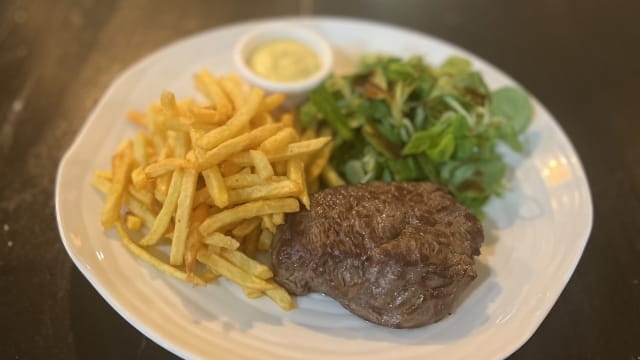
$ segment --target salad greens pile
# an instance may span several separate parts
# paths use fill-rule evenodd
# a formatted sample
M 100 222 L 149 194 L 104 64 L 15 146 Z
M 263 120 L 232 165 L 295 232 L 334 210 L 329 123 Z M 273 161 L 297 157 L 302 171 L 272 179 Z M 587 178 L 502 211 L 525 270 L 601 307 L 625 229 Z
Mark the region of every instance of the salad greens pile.
M 375 180 L 392 181 L 432 181 L 445 185 L 458 200 L 478 216 L 482 216 L 482 207 L 492 195 L 499 195 L 504 188 L 506 165 L 495 147 L 501 141 L 517 152 L 523 151 L 519 136 L 527 129 L 532 117 L 532 107 L 526 93 L 517 88 L 505 87 L 490 91 L 479 73 L 473 70 L 469 61 L 460 57 L 451 57 L 438 67 L 429 66 L 419 57 L 412 57 L 406 60 L 389 56 L 370 56 L 362 59 L 356 72 L 347 76 L 332 76 L 311 92 L 310 98 L 300 109 L 299 120 L 304 128 L 317 127 L 321 133 L 329 128 L 334 135 L 333 150 L 330 163 L 348 183 L 361 183 Z

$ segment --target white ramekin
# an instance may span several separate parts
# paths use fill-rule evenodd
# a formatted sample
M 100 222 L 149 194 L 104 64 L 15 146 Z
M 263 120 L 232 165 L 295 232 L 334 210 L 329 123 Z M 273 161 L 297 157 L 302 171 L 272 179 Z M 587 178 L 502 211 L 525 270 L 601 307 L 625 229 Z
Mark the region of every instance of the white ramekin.
M 297 26 L 284 23 L 274 23 L 256 29 L 242 37 L 234 49 L 234 63 L 241 76 L 254 85 L 272 93 L 277 92 L 293 95 L 300 95 L 308 92 L 321 83 L 332 71 L 334 60 L 333 53 L 329 44 L 324 38 L 310 30 Z M 248 58 L 257 47 L 270 41 L 283 39 L 295 40 L 305 45 L 315 52 L 321 62 L 321 69 L 310 77 L 299 81 L 291 82 L 279 82 L 263 78 L 254 72 L 248 65 Z

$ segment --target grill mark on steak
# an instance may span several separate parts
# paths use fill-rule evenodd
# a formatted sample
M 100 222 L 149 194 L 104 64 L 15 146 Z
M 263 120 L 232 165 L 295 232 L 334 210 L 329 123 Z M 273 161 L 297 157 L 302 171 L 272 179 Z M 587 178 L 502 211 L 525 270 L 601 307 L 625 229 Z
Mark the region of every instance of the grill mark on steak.
M 476 217 L 454 200 L 444 187 L 431 183 L 411 183 L 407 182 L 383 183 L 378 182 L 327 189 L 311 196 L 311 210 L 287 215 L 286 222 L 278 227 L 272 247 L 275 280 L 293 294 L 302 295 L 312 292 L 320 292 L 332 297 L 353 313 L 372 322 L 391 327 L 404 328 L 421 326 L 441 320 L 447 315 L 456 299 L 476 276 L 473 257 L 478 255 L 483 238 L 482 227 Z

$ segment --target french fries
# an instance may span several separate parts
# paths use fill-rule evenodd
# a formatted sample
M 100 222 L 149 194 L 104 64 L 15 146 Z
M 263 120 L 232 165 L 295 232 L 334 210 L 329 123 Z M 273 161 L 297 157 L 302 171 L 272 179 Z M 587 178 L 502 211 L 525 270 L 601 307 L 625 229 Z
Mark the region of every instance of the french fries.
M 297 200 L 293 198 L 283 198 L 279 199 L 252 201 L 218 213 L 211 216 L 204 221 L 199 228 L 201 233 L 207 235 L 227 225 L 254 217 L 270 214 L 277 212 L 295 212 L 299 211 L 299 204 Z
M 153 256 L 133 241 L 123 227 L 121 223 L 117 222 L 115 226 L 122 241 L 127 248 L 135 255 L 142 260 L 162 271 L 178 279 L 198 285 L 205 285 L 205 282 L 197 276 L 190 276 L 185 272 L 170 265 Z
M 255 200 L 279 198 L 301 194 L 302 189 L 300 185 L 291 180 L 285 180 L 283 181 L 266 183 L 266 184 L 232 190 L 229 191 L 229 204 L 236 204 L 243 203 Z
M 279 106 L 285 101 L 282 94 L 265 95 L 263 90 L 245 85 L 237 76 L 217 77 L 205 70 L 197 73 L 194 78 L 197 90 L 208 100 L 202 104 L 193 99 L 178 99 L 169 91 L 162 92 L 159 102 L 149 105 L 147 112 L 130 111 L 127 115 L 132 122 L 143 127 L 131 140 L 123 142 L 113 157 L 110 170 L 97 171 L 91 184 L 106 195 L 101 220 L 104 230 L 115 227 L 124 245 L 132 254 L 168 275 L 195 285 L 205 285 L 222 276 L 239 285 L 248 298 L 256 298 L 265 295 L 287 312 L 296 306 L 286 290 L 273 281 L 273 270 L 256 259 L 259 252 L 269 250 L 277 227 L 285 222 L 285 214 L 300 211 L 300 203 L 309 208 L 309 197 L 306 178 L 317 179 L 325 170 L 331 150 L 329 137 L 300 136 L 296 130 L 293 113 L 279 111 Z M 162 246 L 150 251 L 144 248 L 156 247 L 168 243 L 168 261 L 153 255 L 166 250 Z M 312 163 L 304 164 L 310 158 Z
M 224 178 L 224 182 L 225 186 L 229 189 L 235 189 L 248 187 L 252 186 L 259 185 L 266 183 L 265 179 L 257 174 L 252 174 L 238 173 Z
M 192 210 L 197 180 L 197 175 L 194 169 L 185 170 L 182 180 L 180 193 L 178 199 L 175 217 L 175 226 L 172 241 L 170 256 L 170 265 L 181 265 L 183 262 L 187 236 L 189 228 L 189 221 Z
M 245 271 L 227 260 L 212 252 L 205 253 L 201 251 L 198 255 L 198 260 L 209 266 L 213 270 L 221 274 L 230 280 L 244 287 L 257 290 L 269 290 L 277 288 L 275 284 L 267 282 Z
M 262 179 L 265 180 L 269 179 L 274 176 L 274 170 L 267 157 L 263 152 L 255 150 L 250 150 L 249 152 L 251 157 L 254 164 L 256 174 Z
M 259 240 L 258 243 L 258 250 L 268 250 L 271 246 L 272 241 L 273 237 L 273 233 L 269 230 L 267 229 L 263 229 L 260 234 Z
M 129 174 L 133 161 L 131 142 L 127 142 L 125 146 L 119 151 L 114 156 L 112 160 L 112 172 L 113 180 L 106 195 L 105 204 L 102 211 L 102 226 L 107 229 L 113 226 L 118 220 L 120 216 L 120 210 L 123 197 L 129 182 Z
M 196 263 L 198 251 L 203 247 L 202 240 L 203 236 L 198 230 L 198 228 L 201 223 L 208 215 L 208 207 L 206 204 L 196 205 L 191 216 L 191 222 L 185 246 L 185 250 L 184 261 L 187 274 L 193 274 Z
M 223 91 L 219 84 L 218 80 L 213 77 L 213 75 L 206 70 L 201 70 L 194 78 L 196 87 L 215 107 L 220 117 L 228 119 L 233 112 L 232 106 L 227 95 Z
M 225 249 L 221 249 L 221 254 L 224 258 L 233 264 L 245 270 L 250 274 L 264 280 L 267 280 L 273 277 L 273 273 L 268 267 L 257 261 L 252 259 L 243 253 L 239 251 Z
M 184 174 L 182 170 L 177 170 L 173 173 L 167 195 L 163 206 L 151 227 L 149 231 L 140 242 L 140 245 L 144 246 L 148 246 L 156 244 L 164 234 L 168 227 L 176 210 L 178 199 L 180 195 L 181 185 Z
M 297 141 L 299 137 L 296 131 L 291 127 L 286 127 L 279 131 L 271 137 L 266 140 L 260 145 L 259 150 L 267 154 L 275 154 L 281 152 L 286 149 L 288 144 L 292 142 Z
M 235 250 L 241 245 L 237 240 L 232 237 L 225 235 L 221 233 L 216 232 L 204 238 L 203 242 L 206 244 L 215 246 L 216 247 Z
M 214 203 L 217 207 L 222 208 L 226 207 L 229 203 L 228 194 L 222 175 L 218 167 L 215 165 L 210 168 L 202 171 L 207 190 L 212 198 Z
M 333 187 L 340 186 L 345 184 L 345 182 L 340 176 L 335 169 L 329 165 L 326 165 L 326 166 L 321 173 L 322 177 L 322 178 L 328 186 Z
M 267 155 L 270 162 L 272 163 L 286 160 L 297 157 L 300 157 L 314 153 L 320 149 L 330 141 L 331 137 L 323 137 L 319 138 L 292 143 L 287 146 L 286 150 L 271 154 L 271 153 Z M 240 166 L 252 166 L 252 158 L 248 152 L 242 152 L 230 157 L 229 160 Z
M 270 298 L 285 311 L 289 311 L 295 308 L 295 304 L 293 300 L 290 296 L 285 289 L 277 285 L 276 288 L 267 290 L 266 289 L 265 294 Z
M 133 215 L 127 215 L 126 218 L 126 227 L 131 230 L 138 231 L 142 226 L 142 220 L 140 217 Z
M 205 169 L 214 165 L 216 165 L 227 159 L 231 156 L 249 148 L 257 146 L 263 141 L 281 128 L 281 124 L 266 124 L 234 138 L 225 141 L 218 146 L 206 153 L 205 157 L 198 164 L 198 169 Z
M 238 111 L 236 113 L 226 124 L 218 128 L 212 130 L 201 138 L 198 143 L 201 148 L 209 150 L 221 144 L 239 134 L 242 130 L 249 122 L 256 112 L 264 94 L 263 90 L 256 88 L 252 88 L 244 107 Z
M 144 169 L 144 172 L 146 176 L 151 178 L 160 176 L 166 173 L 174 171 L 180 168 L 186 168 L 190 167 L 190 163 L 186 159 L 172 158 L 167 158 L 151 164 Z
M 232 235 L 238 238 L 243 238 L 248 235 L 253 231 L 260 225 L 261 221 L 261 217 L 256 217 L 246 220 L 241 223 L 231 231 Z
M 301 189 L 299 197 L 300 200 L 305 206 L 308 210 L 310 207 L 310 201 L 306 187 L 306 182 L 305 178 L 304 165 L 303 161 L 299 158 L 290 158 L 287 162 L 287 175 L 295 185 Z

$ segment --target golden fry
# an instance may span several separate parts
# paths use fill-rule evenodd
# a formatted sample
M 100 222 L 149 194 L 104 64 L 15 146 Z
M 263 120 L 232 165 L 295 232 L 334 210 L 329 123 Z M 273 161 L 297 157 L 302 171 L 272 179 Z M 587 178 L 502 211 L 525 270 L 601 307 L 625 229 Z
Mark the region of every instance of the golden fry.
M 222 208 L 226 207 L 229 203 L 229 196 L 220 171 L 216 165 L 212 166 L 212 167 L 202 171 L 202 174 L 204 178 L 207 191 L 208 191 L 214 203 L 218 208 Z
M 204 234 L 209 234 L 227 225 L 254 217 L 270 214 L 276 212 L 284 212 L 286 213 L 299 211 L 300 207 L 298 201 L 294 198 L 280 198 L 282 199 L 260 200 L 242 204 L 230 209 L 222 211 L 207 218 L 199 228 L 200 232 Z
M 267 124 L 231 139 L 227 140 L 219 145 L 215 148 L 207 152 L 205 158 L 201 159 L 197 167 L 199 169 L 205 169 L 214 165 L 216 165 L 227 159 L 231 156 L 249 148 L 254 147 L 279 130 L 283 126 L 280 124 Z M 246 166 L 250 166 L 250 164 L 245 165 Z
M 135 215 L 141 218 L 148 227 L 155 222 L 155 216 L 152 211 L 139 201 L 132 196 L 125 193 L 122 201 L 129 211 Z M 106 194 L 108 192 L 112 182 L 104 178 L 99 177 L 95 177 L 91 183 L 95 188 Z
M 285 214 L 283 213 L 276 213 L 272 214 L 272 220 L 275 225 L 280 225 L 285 223 Z
M 250 126 L 254 128 L 268 124 L 274 123 L 273 118 L 270 113 L 257 113 L 250 121 Z
M 205 281 L 194 275 L 190 276 L 186 273 L 168 264 L 155 257 L 139 246 L 132 241 L 128 234 L 124 229 L 121 223 L 117 222 L 115 226 L 123 243 L 135 256 L 159 270 L 182 281 L 189 282 L 195 285 L 206 285 Z
M 307 169 L 306 177 L 308 181 L 312 181 L 317 178 L 321 173 L 325 166 L 327 165 L 331 155 L 332 149 L 332 143 L 328 143 L 318 152 L 313 160 Z
M 243 108 L 245 101 L 245 95 L 241 87 L 242 85 L 237 78 L 227 77 L 221 79 L 220 82 L 222 88 L 231 100 L 236 112 Z
M 269 283 L 244 271 L 235 265 L 215 253 L 200 251 L 197 256 L 198 260 L 208 265 L 213 270 L 241 286 L 258 290 L 267 290 L 274 289 L 278 286 L 272 283 Z
M 250 233 L 246 236 L 243 242 L 243 249 L 246 256 L 250 258 L 255 259 L 258 248 L 258 242 L 260 234 L 260 229 L 256 228 Z
M 255 114 L 264 94 L 263 90 L 256 88 L 252 88 L 243 107 L 237 111 L 234 115 L 226 124 L 207 133 L 200 138 L 198 142 L 198 146 L 207 150 L 212 149 L 239 134 L 243 128 L 248 124 L 250 120 Z
M 228 236 L 218 232 L 214 232 L 214 233 L 207 236 L 203 239 L 204 244 L 213 245 L 222 248 L 230 249 L 234 250 L 238 248 L 240 244 L 237 240 L 232 237 Z
M 208 205 L 203 204 L 195 207 L 191 215 L 191 223 L 189 226 L 189 231 L 186 242 L 185 247 L 184 261 L 187 274 L 192 274 L 197 260 L 197 254 L 201 246 L 202 234 L 199 232 L 198 227 L 207 216 L 208 212 Z M 209 282 L 206 278 L 202 280 Z
M 150 107 L 149 112 L 151 120 L 151 131 L 165 131 L 169 130 L 173 131 L 186 132 L 189 130 L 188 125 L 180 121 L 180 113 L 173 93 L 165 91 L 161 96 L 161 103 Z
M 264 141 L 259 147 L 258 150 L 259 150 L 266 154 L 276 154 L 285 151 L 289 144 L 298 140 L 298 135 L 294 129 L 290 127 L 285 127 L 269 138 Z
M 321 174 L 324 182 L 327 186 L 332 187 L 340 186 L 345 185 L 345 182 L 335 170 L 331 165 L 326 165 Z
M 165 113 L 169 118 L 173 119 L 177 119 L 180 115 L 180 111 L 176 102 L 175 95 L 171 92 L 167 91 L 163 91 L 161 95 L 160 103 Z
M 129 194 L 150 208 L 153 208 L 156 203 L 156 200 L 153 193 L 149 190 L 145 189 L 140 189 L 136 188 L 133 184 L 129 184 L 127 188 Z
M 168 158 L 156 162 L 145 167 L 144 172 L 146 176 L 152 178 L 157 177 L 166 173 L 174 171 L 178 169 L 182 169 L 192 167 L 192 164 L 188 161 L 184 159 L 178 158 Z
M 273 272 L 265 265 L 249 257 L 245 254 L 237 250 L 221 249 L 220 255 L 230 262 L 244 271 L 259 278 L 264 280 L 269 279 L 273 277 Z
M 124 203 L 131 213 L 143 219 L 145 226 L 146 224 L 149 228 L 155 221 L 156 216 L 154 212 L 136 199 L 134 197 L 125 195 Z
M 288 145 L 286 153 L 282 155 L 288 158 L 295 156 L 307 155 L 316 152 L 324 146 L 331 141 L 331 137 L 320 137 L 315 139 L 296 142 Z
M 228 195 L 226 186 L 220 170 L 218 166 L 215 165 L 201 171 L 204 179 L 206 188 L 214 204 L 219 208 L 225 208 L 228 204 Z M 196 147 L 195 152 L 197 159 L 201 160 L 204 156 L 204 151 Z
M 238 173 L 239 172 L 244 168 L 240 166 L 233 162 L 229 161 L 224 161 L 220 164 L 219 165 L 220 171 L 224 177 L 228 177 Z
M 212 109 L 205 107 L 195 107 L 188 110 L 192 118 L 194 123 L 201 123 L 208 124 L 217 125 L 221 124 L 225 122 L 229 119 L 228 114 L 225 114 L 221 111 Z
M 147 139 L 143 131 L 138 131 L 134 137 L 133 144 L 133 150 L 134 158 L 138 166 L 142 166 L 146 165 L 148 161 L 147 158 Z
M 163 235 L 167 229 L 175 211 L 180 193 L 184 170 L 176 170 L 171 177 L 171 181 L 167 195 L 163 205 L 155 221 L 152 225 L 150 230 L 140 242 L 140 245 L 145 246 L 149 246 L 155 244 Z
M 140 229 L 142 225 L 142 219 L 139 217 L 134 215 L 128 214 L 126 217 L 126 227 L 131 230 L 136 231 L 140 230 Z
M 185 158 L 187 151 L 187 147 L 189 147 L 190 138 L 189 131 L 185 132 L 170 132 L 169 143 L 172 147 L 174 156 L 178 158 Z
M 292 181 L 278 181 L 280 182 L 275 182 L 244 188 L 229 190 L 229 204 L 238 204 L 256 200 L 280 198 L 299 195 L 303 189 L 299 184 Z
M 122 201 L 124 195 L 127 189 L 127 185 L 130 178 L 130 172 L 133 164 L 132 149 L 132 145 L 130 141 L 125 144 L 122 150 L 115 154 L 112 160 L 112 174 L 113 178 L 112 183 L 106 195 L 105 203 L 102 210 L 101 222 L 104 229 L 110 228 L 119 220 Z
M 261 217 L 257 217 L 249 219 L 243 221 L 236 227 L 232 231 L 233 236 L 237 238 L 243 238 L 253 231 L 260 225 L 261 221 Z
M 110 170 L 97 170 L 94 172 L 94 176 L 97 178 L 102 178 L 107 180 L 110 182 L 112 179 L 112 174 Z
M 155 183 L 154 196 L 159 202 L 164 203 L 166 196 L 168 192 L 171 180 L 172 174 L 168 172 L 156 178 Z
M 228 189 L 233 189 L 243 188 L 247 187 L 264 184 L 266 183 L 265 179 L 256 174 L 237 173 L 237 174 L 232 175 L 224 178 L 224 182 Z
M 220 86 L 216 78 L 213 77 L 207 70 L 203 69 L 195 77 L 196 87 L 215 107 L 215 108 L 222 116 L 227 117 L 233 113 L 232 105 L 228 98 Z
M 178 113 L 182 116 L 188 115 L 190 109 L 198 106 L 196 102 L 193 98 L 186 98 L 184 99 L 178 100 L 176 101 L 178 108 Z
M 132 110 L 127 112 L 126 117 L 132 122 L 136 124 L 144 127 L 148 127 L 147 119 L 146 118 L 144 114 L 138 111 L 134 111 Z
M 190 144 L 196 144 L 198 140 L 202 136 L 203 136 L 206 131 L 198 128 L 191 127 L 189 134 Z M 198 153 L 203 153 L 205 152 L 195 146 L 192 145 L 190 150 L 197 154 Z
M 287 112 L 287 113 L 282 114 L 280 121 L 281 123 L 287 127 L 293 127 L 294 123 L 294 117 L 292 113 L 291 112 Z
M 306 187 L 305 173 L 304 169 L 304 165 L 303 161 L 299 158 L 292 158 L 287 161 L 287 176 L 302 189 L 298 196 L 300 200 L 305 206 L 308 210 L 310 207 L 310 201 Z
M 242 289 L 245 294 L 248 298 L 253 299 L 258 298 L 264 295 L 264 294 L 262 291 L 254 289 L 243 287 Z
M 205 204 L 214 205 L 213 199 L 211 197 L 207 188 L 203 186 L 203 188 L 197 190 L 194 197 L 194 202 L 193 206 L 196 207 L 200 205 Z
M 178 199 L 175 218 L 175 225 L 170 254 L 170 265 L 182 265 L 184 258 L 187 237 L 189 229 L 189 222 L 193 205 L 197 180 L 197 175 L 196 171 L 192 169 L 184 170 L 184 174 L 182 179 L 180 193 Z
M 279 107 L 283 103 L 286 98 L 285 94 L 279 93 L 275 93 L 265 97 L 260 105 L 259 112 L 269 113 Z
M 262 229 L 260 235 L 258 242 L 258 250 L 268 250 L 271 246 L 272 241 L 273 237 L 273 234 L 270 230 L 266 229 Z
M 267 290 L 266 289 L 265 294 L 275 302 L 279 307 L 285 311 L 289 311 L 295 308 L 295 303 L 291 297 L 284 288 L 277 285 L 274 282 L 270 281 L 269 282 L 277 286 L 273 289 Z
M 267 230 L 273 233 L 275 233 L 276 229 L 276 225 L 274 224 L 273 219 L 271 215 L 263 215 L 262 217 L 261 226 L 263 230 Z
M 302 156 L 311 154 L 317 151 L 330 141 L 331 137 L 322 137 L 316 139 L 297 142 L 289 144 L 286 150 L 275 154 L 267 154 L 268 158 L 272 163 L 289 159 L 298 156 Z M 252 160 L 248 152 L 242 152 L 230 157 L 229 160 L 234 162 L 240 166 L 251 166 Z
M 208 284 L 209 283 L 211 283 L 217 280 L 220 276 L 220 274 L 216 273 L 210 269 L 209 270 L 200 276 L 200 278 Z
M 261 178 L 265 180 L 269 179 L 274 176 L 274 172 L 272 167 L 268 159 L 264 153 L 260 151 L 254 150 L 250 150 L 249 152 L 256 170 L 256 174 Z

